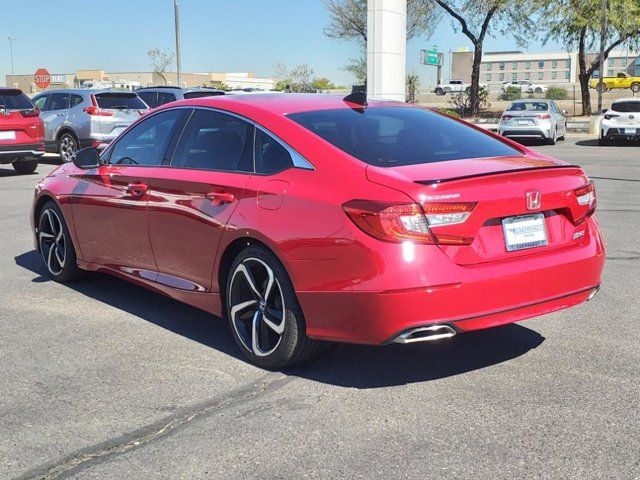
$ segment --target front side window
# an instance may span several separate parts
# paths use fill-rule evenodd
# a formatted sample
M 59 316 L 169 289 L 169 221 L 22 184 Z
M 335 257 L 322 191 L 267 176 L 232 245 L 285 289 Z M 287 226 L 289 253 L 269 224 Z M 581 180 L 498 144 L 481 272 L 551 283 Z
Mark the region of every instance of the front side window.
M 109 163 L 116 165 L 139 165 L 148 166 L 161 165 L 174 128 L 176 124 L 184 113 L 184 110 L 169 110 L 151 116 L 143 120 L 125 134 L 115 145 L 110 155 Z
M 266 174 L 278 172 L 293 166 L 292 158 L 287 149 L 282 146 L 279 142 L 269 135 L 258 128 L 256 131 L 255 152 L 255 168 L 256 172 Z
M 49 95 L 40 95 L 42 96 L 35 97 L 33 100 L 33 104 L 42 111 L 46 110 L 45 109 L 45 106 L 48 99 Z
M 522 153 L 499 140 L 457 121 L 425 109 L 412 107 L 370 107 L 361 112 L 346 108 L 331 110 L 313 111 L 289 114 L 289 118 L 336 147 L 367 164 L 384 167 L 395 167 L 471 158 L 521 155 Z
M 205 170 L 236 171 L 249 172 L 253 170 L 253 126 L 237 117 L 212 110 L 195 109 L 183 131 L 179 140 L 171 163 L 172 167 L 194 168 Z
M 69 108 L 70 94 L 66 93 L 54 93 L 49 97 L 49 101 L 46 106 L 46 110 L 50 111 L 55 110 L 65 110 Z

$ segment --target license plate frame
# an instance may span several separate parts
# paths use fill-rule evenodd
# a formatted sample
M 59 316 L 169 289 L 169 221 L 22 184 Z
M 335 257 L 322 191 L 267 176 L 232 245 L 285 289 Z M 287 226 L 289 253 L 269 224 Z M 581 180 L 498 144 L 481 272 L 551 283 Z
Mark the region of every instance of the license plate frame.
M 519 251 L 548 245 L 548 237 L 544 213 L 534 213 L 509 217 L 502 219 L 503 234 L 506 248 L 508 252 Z M 508 228 L 515 224 L 518 224 L 526 230 L 522 232 L 516 232 L 512 229 Z

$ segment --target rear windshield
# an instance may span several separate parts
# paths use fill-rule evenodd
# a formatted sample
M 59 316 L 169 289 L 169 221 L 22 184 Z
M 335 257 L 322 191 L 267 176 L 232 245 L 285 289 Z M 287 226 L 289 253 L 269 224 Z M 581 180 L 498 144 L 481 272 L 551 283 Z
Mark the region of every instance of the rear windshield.
M 32 109 L 33 106 L 29 98 L 20 91 L 16 90 L 15 91 L 9 90 L 11 91 L 0 91 L 0 109 L 8 110 L 21 109 Z
M 364 111 L 345 108 L 333 110 L 315 111 L 289 114 L 288 117 L 350 155 L 372 165 L 389 167 L 429 163 L 471 158 L 521 155 L 521 152 L 490 136 L 469 126 L 431 111 L 420 108 L 402 107 L 367 107 Z
M 617 112 L 640 112 L 640 101 L 627 101 L 625 102 L 617 102 L 613 103 L 611 109 Z
M 129 109 L 148 109 L 147 105 L 135 94 L 127 93 L 113 93 L 104 93 L 96 94 L 95 96 L 99 107 L 105 109 L 120 109 L 124 110 Z
M 225 95 L 225 93 L 221 91 L 220 92 L 212 91 L 209 92 L 205 91 L 194 91 L 190 92 L 187 92 L 183 94 L 184 98 L 187 99 L 199 98 L 213 96 Z
M 507 109 L 507 111 L 547 111 L 549 107 L 549 104 L 545 102 L 537 102 L 534 101 L 530 102 L 519 102 L 511 104 Z

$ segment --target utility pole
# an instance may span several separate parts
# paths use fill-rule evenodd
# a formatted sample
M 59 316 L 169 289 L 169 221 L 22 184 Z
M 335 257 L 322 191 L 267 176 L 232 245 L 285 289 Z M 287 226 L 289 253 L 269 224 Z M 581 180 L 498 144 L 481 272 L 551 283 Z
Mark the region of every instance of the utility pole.
M 600 66 L 600 88 L 598 88 L 598 114 L 603 110 L 603 97 L 605 69 L 605 50 L 607 14 L 607 0 L 601 0 L 601 20 L 600 43 L 600 56 L 599 60 Z
M 180 48 L 179 13 L 179 9 L 178 0 L 174 0 L 174 8 L 175 30 L 176 56 L 177 76 L 177 83 L 179 87 L 182 87 L 181 78 L 181 55 Z
M 9 42 L 10 48 L 11 73 L 11 84 L 6 86 L 13 88 L 14 86 L 15 81 L 14 74 L 14 69 L 13 48 L 13 41 L 17 38 L 13 36 L 8 36 L 7 38 Z

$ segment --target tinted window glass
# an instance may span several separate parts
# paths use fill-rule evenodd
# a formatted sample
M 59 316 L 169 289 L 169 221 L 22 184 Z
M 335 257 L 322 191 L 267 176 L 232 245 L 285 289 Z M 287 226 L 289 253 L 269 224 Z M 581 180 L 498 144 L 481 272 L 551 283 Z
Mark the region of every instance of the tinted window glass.
M 289 115 L 289 117 L 301 125 L 347 153 L 369 164 L 386 167 L 428 163 L 468 158 L 522 155 L 521 152 L 486 134 L 462 123 L 421 108 L 405 107 L 368 107 L 363 112 L 347 108 L 332 110 L 304 112 Z
M 49 101 L 46 106 L 46 110 L 65 110 L 69 108 L 70 94 L 66 93 L 54 93 L 50 95 Z
M 214 91 L 213 92 L 201 91 L 194 91 L 190 92 L 187 92 L 183 95 L 185 99 L 202 98 L 202 97 L 217 96 L 223 95 L 226 93 L 222 92 L 218 92 Z
M 122 137 L 115 145 L 110 155 L 110 164 L 136 165 L 157 165 L 161 164 L 175 125 L 184 112 L 180 110 L 170 110 L 149 117 L 139 123 Z
M 548 111 L 549 104 L 545 102 L 537 102 L 533 101 L 531 102 L 517 102 L 510 105 L 507 109 L 507 111 Z
M 156 96 L 156 92 L 138 92 L 138 95 L 149 107 L 154 108 L 157 106 Z
M 613 103 L 611 109 L 617 112 L 631 113 L 632 112 L 640 112 L 640 102 L 636 101 L 628 101 L 624 102 L 617 102 Z
M 233 116 L 209 110 L 196 109 L 194 112 L 184 130 L 178 143 L 171 165 L 177 167 L 185 167 L 211 170 L 234 171 L 252 171 L 252 136 L 253 127 L 248 123 Z
M 74 94 L 72 94 L 71 97 L 70 104 L 71 108 L 72 108 L 83 103 L 84 100 L 82 96 Z
M 135 94 L 127 93 L 120 93 L 111 92 L 107 93 L 101 93 L 95 95 L 99 108 L 110 109 L 120 109 L 124 110 L 129 109 L 136 109 L 143 110 L 148 108 L 144 102 Z
M 158 92 L 158 98 L 157 103 L 158 105 L 162 105 L 171 102 L 176 101 L 176 97 L 173 93 L 163 92 Z
M 36 97 L 33 100 L 33 104 L 41 110 L 44 110 L 45 108 L 46 103 L 48 99 L 48 95 L 44 95 Z M 1 104 L 1 99 L 0 102 Z
M 289 153 L 280 143 L 270 136 L 257 128 L 256 133 L 255 156 L 255 164 L 256 172 L 261 173 L 272 173 L 280 171 L 293 166 L 293 162 Z
M 1 92 L 0 93 L 0 109 L 4 109 L 8 110 L 15 109 L 30 109 L 34 107 L 28 97 L 18 90 L 6 90 Z

